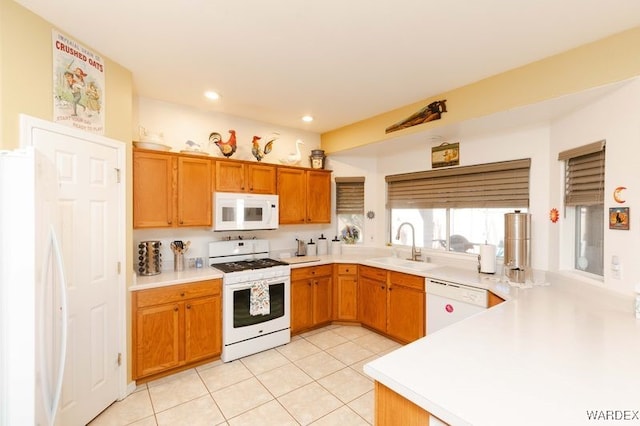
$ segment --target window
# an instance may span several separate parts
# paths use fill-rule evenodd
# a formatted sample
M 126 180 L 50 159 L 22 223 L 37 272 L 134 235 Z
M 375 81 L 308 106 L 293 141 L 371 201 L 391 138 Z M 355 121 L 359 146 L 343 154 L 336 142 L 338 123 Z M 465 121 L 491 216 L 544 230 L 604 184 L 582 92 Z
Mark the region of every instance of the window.
M 364 177 L 336 177 L 336 197 L 337 231 L 340 238 L 347 242 L 352 243 L 363 242 L 364 204 Z
M 390 230 L 391 242 L 406 245 L 411 245 L 411 236 L 404 233 L 409 232 L 405 227 L 401 230 L 399 242 L 395 238 L 399 225 L 403 222 L 409 222 L 414 226 L 416 233 L 416 246 L 465 253 L 479 253 L 479 245 L 487 243 L 498 246 L 497 256 L 501 256 L 504 243 L 504 214 L 518 209 L 525 212 L 529 204 L 529 179 L 530 159 L 509 161 L 397 175 L 387 176 L 387 207 L 390 211 L 391 223 Z
M 604 195 L 605 140 L 594 143 L 559 153 L 558 159 L 565 162 L 564 203 L 566 208 L 574 210 L 572 215 L 574 224 L 573 237 L 574 245 L 573 268 L 579 270 L 601 276 L 604 275 Z

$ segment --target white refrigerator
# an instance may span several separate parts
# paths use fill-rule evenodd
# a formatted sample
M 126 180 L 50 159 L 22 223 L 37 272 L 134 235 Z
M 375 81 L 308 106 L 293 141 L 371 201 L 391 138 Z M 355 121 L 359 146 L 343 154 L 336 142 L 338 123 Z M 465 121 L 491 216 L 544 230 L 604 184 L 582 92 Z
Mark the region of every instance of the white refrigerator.
M 0 308 L 1 322 L 0 345 L 1 363 L 0 376 L 2 404 L 2 425 L 49 425 L 54 423 L 61 392 L 66 346 L 66 313 L 64 271 L 59 243 L 59 218 L 55 211 L 57 182 L 54 166 L 31 146 L 20 150 L 0 153 L 0 229 L 2 236 L 0 244 Z
M 126 254 L 124 166 L 126 162 L 124 143 L 31 117 L 21 116 L 21 149 L 0 152 L 0 426 L 27 425 L 84 425 L 110 404 L 127 395 L 126 358 L 126 333 L 124 259 Z

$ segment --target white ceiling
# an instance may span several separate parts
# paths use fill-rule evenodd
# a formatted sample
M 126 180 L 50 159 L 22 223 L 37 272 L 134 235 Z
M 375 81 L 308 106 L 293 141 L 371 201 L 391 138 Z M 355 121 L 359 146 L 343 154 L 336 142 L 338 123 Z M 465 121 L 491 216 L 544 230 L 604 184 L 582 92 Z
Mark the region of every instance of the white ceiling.
M 418 101 L 507 70 L 640 25 L 640 1 L 550 0 L 521 1 L 507 0 L 211 0 L 118 0 L 98 1 L 76 0 L 16 0 L 81 43 L 100 52 L 133 72 L 134 92 L 142 96 L 243 117 L 268 123 L 322 133 Z M 204 90 L 216 90 L 223 97 L 214 103 L 203 98 Z M 315 116 L 313 124 L 302 123 L 300 119 L 305 113 Z

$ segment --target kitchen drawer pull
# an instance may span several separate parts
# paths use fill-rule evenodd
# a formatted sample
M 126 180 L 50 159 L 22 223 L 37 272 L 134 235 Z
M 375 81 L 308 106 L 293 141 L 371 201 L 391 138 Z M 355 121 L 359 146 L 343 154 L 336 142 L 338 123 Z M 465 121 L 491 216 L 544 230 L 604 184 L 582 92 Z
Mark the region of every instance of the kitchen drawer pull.
M 185 292 L 181 292 L 180 295 L 182 297 L 186 296 L 185 295 Z

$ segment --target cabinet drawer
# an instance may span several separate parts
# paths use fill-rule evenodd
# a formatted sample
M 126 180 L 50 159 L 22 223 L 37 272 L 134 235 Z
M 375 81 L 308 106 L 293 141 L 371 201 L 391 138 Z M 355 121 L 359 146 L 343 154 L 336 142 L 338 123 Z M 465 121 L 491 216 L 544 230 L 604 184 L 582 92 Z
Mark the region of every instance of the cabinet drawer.
M 291 270 L 291 280 L 293 281 L 303 279 L 307 279 L 315 277 L 331 275 L 332 273 L 332 264 L 327 264 L 329 265 L 324 265 L 311 267 L 297 268 Z
M 392 271 L 390 273 L 390 282 L 395 285 L 401 285 L 407 287 L 414 288 L 421 291 L 425 291 L 425 278 L 423 277 L 408 274 Z
M 221 290 L 221 280 L 209 280 L 186 284 L 175 285 L 159 288 L 137 291 L 136 298 L 136 306 L 141 307 L 157 305 L 167 303 L 177 302 L 183 300 L 207 296 L 219 295 Z
M 383 269 L 373 267 L 365 266 L 360 266 L 359 271 L 361 276 L 362 276 L 376 280 L 386 282 L 387 276 L 387 271 Z
M 338 264 L 337 267 L 338 275 L 344 275 L 357 274 L 358 270 L 358 266 L 354 264 Z

